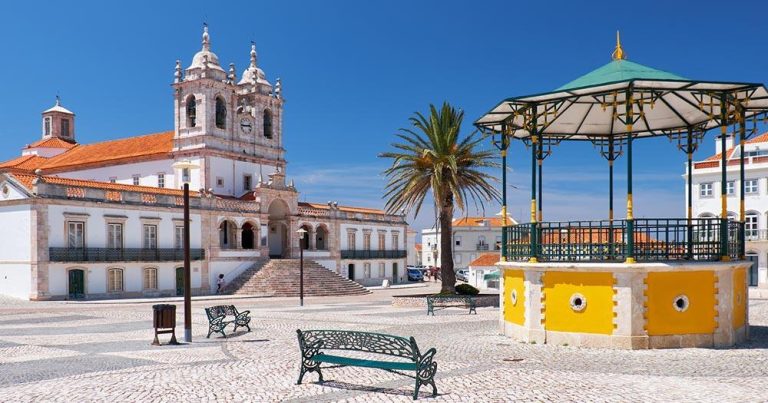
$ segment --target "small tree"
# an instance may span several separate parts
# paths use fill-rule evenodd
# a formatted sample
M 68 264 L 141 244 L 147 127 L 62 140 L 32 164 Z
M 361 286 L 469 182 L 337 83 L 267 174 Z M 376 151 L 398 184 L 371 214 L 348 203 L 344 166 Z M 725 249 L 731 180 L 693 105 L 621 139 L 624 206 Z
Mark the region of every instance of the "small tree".
M 409 120 L 412 127 L 401 129 L 397 135 L 403 142 L 392 144 L 396 151 L 382 153 L 380 157 L 393 159 L 391 167 L 383 172 L 388 178 L 385 195 L 387 212 L 393 213 L 405 209 L 409 211 L 414 208 L 417 216 L 427 195 L 431 191 L 439 223 L 441 254 L 440 264 L 442 281 L 441 292 L 455 292 L 455 276 L 452 249 L 452 224 L 454 207 L 465 210 L 467 201 L 471 199 L 476 205 L 483 206 L 485 202 L 499 199 L 499 191 L 488 182 L 497 180 L 482 170 L 486 168 L 494 168 L 499 166 L 490 150 L 479 150 L 478 145 L 484 139 L 475 132 L 461 139 L 460 131 L 464 113 L 445 102 L 439 110 L 431 104 L 428 117 L 416 112 Z

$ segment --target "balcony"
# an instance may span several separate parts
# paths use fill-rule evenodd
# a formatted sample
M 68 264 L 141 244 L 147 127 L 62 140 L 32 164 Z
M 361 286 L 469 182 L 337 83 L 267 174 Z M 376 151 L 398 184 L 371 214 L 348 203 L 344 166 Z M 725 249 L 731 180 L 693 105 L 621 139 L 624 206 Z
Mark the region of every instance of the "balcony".
M 151 262 L 184 261 L 184 249 L 168 248 L 153 249 L 135 248 L 123 248 L 119 249 L 109 248 L 81 248 L 51 247 L 49 250 L 49 261 L 54 262 Z M 201 260 L 205 258 L 204 249 L 190 249 L 190 256 L 191 260 Z
M 489 245 L 486 243 L 480 243 L 476 244 L 476 250 L 479 251 L 488 251 L 489 249 Z
M 341 250 L 341 259 L 398 259 L 407 257 L 407 252 L 403 250 Z

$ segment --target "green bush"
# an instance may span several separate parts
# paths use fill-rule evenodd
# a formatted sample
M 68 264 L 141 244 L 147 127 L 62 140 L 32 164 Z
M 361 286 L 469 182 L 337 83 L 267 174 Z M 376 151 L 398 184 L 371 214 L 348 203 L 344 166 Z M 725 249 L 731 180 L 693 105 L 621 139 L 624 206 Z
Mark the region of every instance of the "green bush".
M 478 289 L 468 284 L 460 284 L 455 287 L 455 289 L 457 294 L 462 295 L 476 295 L 480 292 L 479 291 Z

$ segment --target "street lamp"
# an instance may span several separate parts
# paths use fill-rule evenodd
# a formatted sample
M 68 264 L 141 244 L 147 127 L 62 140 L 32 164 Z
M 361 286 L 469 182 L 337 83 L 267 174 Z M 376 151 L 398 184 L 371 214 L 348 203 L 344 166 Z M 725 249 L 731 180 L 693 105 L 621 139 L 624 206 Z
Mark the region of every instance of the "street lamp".
M 183 220 L 184 224 L 183 229 L 184 269 L 184 334 L 185 342 L 190 343 L 192 340 L 191 321 L 191 279 L 190 244 L 190 231 L 189 224 L 190 220 L 189 205 L 189 181 L 191 177 L 191 170 L 198 167 L 188 160 L 183 160 L 173 164 L 172 167 L 182 171 L 184 207 Z
M 307 233 L 307 231 L 301 228 L 295 232 L 298 232 L 300 243 L 299 241 L 300 257 L 300 306 L 303 306 L 304 293 L 303 280 L 303 247 L 302 243 Z

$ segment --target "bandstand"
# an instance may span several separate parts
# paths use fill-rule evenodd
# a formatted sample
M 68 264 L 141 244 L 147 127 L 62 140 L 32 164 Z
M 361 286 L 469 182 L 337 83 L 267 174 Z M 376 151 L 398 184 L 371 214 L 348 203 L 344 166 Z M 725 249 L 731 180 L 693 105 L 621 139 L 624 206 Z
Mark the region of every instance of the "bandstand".
M 529 223 L 505 226 L 502 235 L 500 330 L 507 336 L 528 342 L 634 349 L 731 346 L 748 338 L 748 313 L 744 229 L 744 145 L 768 110 L 768 92 L 763 84 L 691 80 L 626 60 L 618 35 L 611 62 L 551 92 L 505 99 L 474 123 L 492 138 L 502 155 L 502 218 L 507 218 L 506 179 L 507 151 L 512 140 L 522 140 L 530 151 L 531 177 L 531 214 Z M 634 218 L 632 193 L 633 141 L 665 135 L 686 154 L 689 174 L 694 153 L 707 131 L 719 129 L 724 152 L 728 132 L 739 137 L 740 213 L 737 220 L 729 220 L 726 212 L 727 152 L 720 154 L 722 214 L 718 218 L 692 218 L 692 175 L 687 175 L 687 218 Z M 608 162 L 608 219 L 600 221 L 547 222 L 542 219 L 542 166 L 552 147 L 568 141 L 590 141 Z M 624 155 L 627 171 L 626 218 L 614 219 L 613 199 L 614 161 Z

